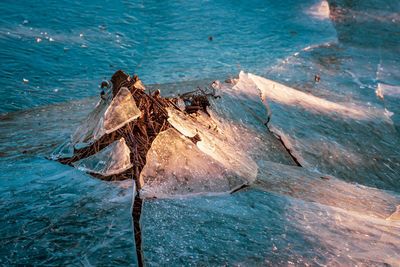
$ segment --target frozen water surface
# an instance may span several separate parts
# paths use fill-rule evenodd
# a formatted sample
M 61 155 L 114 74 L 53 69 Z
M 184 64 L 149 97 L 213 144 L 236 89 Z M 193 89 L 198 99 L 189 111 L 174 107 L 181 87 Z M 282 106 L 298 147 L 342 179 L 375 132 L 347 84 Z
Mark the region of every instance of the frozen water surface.
M 187 119 L 171 114 L 170 123 L 175 125 L 179 132 L 170 130 L 157 137 L 143 174 L 142 245 L 145 265 L 296 265 L 300 266 L 321 265 L 398 265 L 400 252 L 400 160 L 399 43 L 400 7 L 397 1 L 253 1 L 240 3 L 221 1 L 143 3 L 112 1 L 100 6 L 94 3 L 55 2 L 50 3 L 15 1 L 1 4 L 0 28 L 2 112 L 19 111 L 0 115 L 0 264 L 73 265 L 137 265 L 132 223 L 133 183 L 118 184 L 100 181 L 76 169 L 46 159 L 71 153 L 71 135 L 92 110 L 94 127 L 86 127 L 89 133 L 78 140 L 85 145 L 95 138 L 99 121 L 103 128 L 99 133 L 110 131 L 138 115 L 128 96 L 122 89 L 119 100 L 132 112 L 120 112 L 118 105 L 106 112 L 111 101 L 96 106 L 96 98 L 89 98 L 45 106 L 52 103 L 98 94 L 97 84 L 105 76 L 111 76 L 116 67 L 135 72 L 146 83 L 152 82 L 165 94 L 183 93 L 199 85 L 211 84 L 214 77 L 220 79 L 214 86 L 221 98 L 211 100 L 210 117 L 204 114 Z M 232 194 L 225 193 L 244 183 L 249 186 Z M 195 144 L 186 138 L 199 134 L 203 140 Z M 111 124 L 104 124 L 107 116 L 112 117 Z
M 115 184 L 102 182 L 68 166 L 64 166 L 59 163 L 36 157 L 27 157 L 14 162 L 11 166 L 1 159 L 0 213 L 2 214 L 0 224 L 0 261 L 2 265 L 24 264 L 51 265 L 100 265 L 105 263 L 113 265 L 137 265 L 133 233 L 132 218 L 130 213 L 132 202 L 132 184 L 129 188 L 119 187 Z
M 0 148 L 1 157 L 0 162 L 0 264 L 7 265 L 21 264 L 54 265 L 99 265 L 103 264 L 118 265 L 137 265 L 131 211 L 133 195 L 133 183 L 122 185 L 103 182 L 75 169 L 50 160 L 45 159 L 55 147 L 68 139 L 74 128 L 78 126 L 80 118 L 85 117 L 95 105 L 95 100 L 90 98 L 40 108 L 33 110 L 1 115 L 0 122 L 1 143 Z
M 147 265 L 155 266 L 161 263 L 181 266 L 190 264 L 209 265 L 273 265 L 298 265 L 302 266 L 323 265 L 349 265 L 356 264 L 379 265 L 388 264 L 397 265 L 400 259 L 400 227 L 389 225 L 385 219 L 379 219 L 315 203 L 306 202 L 295 198 L 270 194 L 254 190 L 248 190 L 231 195 L 210 197 L 196 197 L 188 199 L 173 199 L 149 200 L 144 203 L 141 222 L 144 239 L 142 244 Z
M 43 1 L 32 2 L 27 0 L 15 1 L 5 0 L 0 7 L 1 11 L 0 23 L 0 59 L 3 64 L 0 68 L 0 91 L 3 96 L 0 112 L 7 112 L 41 106 L 97 94 L 99 82 L 105 77 L 109 77 L 119 68 L 130 72 L 134 71 L 146 84 L 153 83 L 157 84 L 208 78 L 215 79 L 237 71 L 237 63 L 244 69 L 253 73 L 260 74 L 283 58 L 307 46 L 331 40 L 336 34 L 330 20 L 323 20 L 307 15 L 308 10 L 320 1 L 310 0 L 289 0 L 284 2 L 253 0 L 245 2 L 216 1 L 162 2 L 154 0 L 144 2 L 115 0 L 101 3 L 90 2 L 82 3 L 76 0 L 51 2 Z M 213 36 L 213 41 L 208 40 L 209 36 Z M 24 78 L 30 81 L 25 83 Z

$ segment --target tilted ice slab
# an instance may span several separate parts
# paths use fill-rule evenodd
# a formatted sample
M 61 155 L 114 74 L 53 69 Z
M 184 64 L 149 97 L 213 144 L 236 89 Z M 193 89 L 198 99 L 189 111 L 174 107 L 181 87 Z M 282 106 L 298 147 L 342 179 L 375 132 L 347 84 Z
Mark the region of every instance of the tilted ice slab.
M 185 136 L 174 129 L 170 128 L 157 136 L 147 154 L 146 161 L 147 162 L 141 173 L 140 179 L 142 187 L 140 193 L 143 198 L 150 198 L 155 197 L 160 198 L 182 196 L 203 193 L 213 193 L 228 192 L 237 187 L 242 185 L 247 182 L 246 176 L 241 176 L 240 173 L 230 169 L 224 163 L 214 159 L 210 154 L 204 152 Z
M 141 182 L 142 186 L 141 195 L 146 198 L 156 197 L 160 198 L 187 195 L 228 192 L 244 184 L 251 184 L 257 177 L 259 161 L 268 160 L 284 164 L 295 165 L 284 147 L 268 130 L 264 124 L 268 121 L 268 111 L 260 99 L 257 88 L 250 88 L 246 91 L 236 90 L 226 87 L 220 87 L 217 92 L 220 97 L 216 99 L 210 99 L 211 105 L 209 109 L 210 116 L 202 112 L 195 115 L 186 115 L 172 107 L 167 110 L 169 115 L 168 122 L 177 130 L 169 130 L 156 137 L 147 155 L 146 165 L 141 174 Z M 195 144 L 188 139 L 197 135 L 201 139 Z
M 169 116 L 168 121 L 180 132 L 186 136 L 191 137 L 195 136 L 197 134 L 201 140 L 196 145 L 201 151 L 207 154 L 216 161 L 221 163 L 226 168 L 234 172 L 250 181 L 254 181 L 257 174 L 257 165 L 246 152 L 237 149 L 237 140 L 234 139 L 237 134 L 232 131 L 228 132 L 224 125 L 211 115 L 211 117 L 201 114 L 195 117 L 187 116 L 171 108 L 168 110 Z
M 400 165 L 397 160 L 398 154 L 394 148 L 398 146 L 399 140 L 392 121 L 386 116 L 384 110 L 378 106 L 370 106 L 366 103 L 357 104 L 330 101 L 313 95 L 252 74 L 245 75 L 242 71 L 237 82 L 232 88 L 244 92 L 253 91 L 257 87 L 259 95 L 259 102 L 264 104 L 270 111 L 270 120 L 268 124 L 269 129 L 275 133 L 280 138 L 287 148 L 303 167 L 314 169 L 350 181 L 354 181 L 365 185 L 388 189 L 395 189 L 400 187 L 397 180 L 400 169 Z M 229 84 L 217 84 L 217 87 L 229 86 Z M 321 94 L 326 94 L 326 91 L 319 90 Z
M 104 135 L 112 132 L 122 127 L 133 120 L 139 117 L 141 113 L 136 104 L 128 88 L 122 87 L 116 96 L 112 99 L 111 92 L 108 92 L 108 96 L 100 101 L 95 108 L 82 123 L 71 136 L 72 142 L 76 148 L 81 148 L 91 144 L 102 137 Z
M 260 95 L 262 99 L 266 98 L 279 103 L 289 105 L 298 105 L 307 110 L 311 110 L 323 113 L 335 113 L 345 118 L 358 119 L 367 119 L 376 118 L 375 114 L 362 107 L 356 106 L 350 103 L 338 103 L 326 100 L 320 97 L 315 96 L 289 87 L 274 81 L 249 73 L 248 76 L 242 71 L 239 76 L 242 79 L 251 79 L 260 91 Z M 378 116 L 384 117 L 383 110 Z
M 99 174 L 104 176 L 108 176 L 121 173 L 127 170 L 133 166 L 130 160 L 130 149 L 126 144 L 124 138 L 121 139 L 114 142 L 97 153 L 93 155 L 73 163 L 74 167 L 82 171 Z

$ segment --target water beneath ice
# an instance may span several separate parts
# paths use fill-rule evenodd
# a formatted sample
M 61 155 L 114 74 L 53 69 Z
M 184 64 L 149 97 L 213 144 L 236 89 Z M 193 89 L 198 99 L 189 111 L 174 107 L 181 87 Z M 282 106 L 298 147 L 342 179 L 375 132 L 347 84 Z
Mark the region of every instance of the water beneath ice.
M 396 1 L 292 0 L 288 1 L 222 1 L 144 2 L 108 1 L 103 3 L 7 1 L 0 3 L 0 90 L 1 94 L 0 125 L 0 264 L 73 265 L 137 265 L 131 211 L 134 187 L 132 183 L 111 183 L 98 180 L 76 169 L 46 159 L 59 145 L 68 140 L 81 121 L 96 107 L 99 82 L 119 68 L 134 72 L 147 84 L 156 84 L 164 95 L 176 94 L 219 79 L 215 86 L 222 97 L 213 101 L 210 110 L 220 133 L 211 138 L 212 133 L 198 117 L 197 127 L 204 139 L 192 149 L 186 141 L 173 142 L 180 134 L 168 135 L 171 146 L 155 145 L 151 163 L 159 167 L 147 171 L 147 187 L 142 196 L 159 198 L 144 200 L 141 222 L 143 256 L 147 265 L 330 265 L 398 265 L 400 261 L 400 213 L 395 211 L 400 203 L 400 4 Z M 182 134 L 192 135 L 191 128 L 177 118 L 175 122 Z M 203 163 L 193 172 L 187 170 L 196 166 L 195 162 L 178 163 L 189 158 L 190 153 Z M 164 157 L 173 146 L 182 150 L 174 158 Z M 226 193 L 243 183 L 250 184 L 247 188 L 232 194 Z M 224 83 L 225 78 L 237 78 L 239 67 L 243 71 L 233 83 Z M 158 171 L 166 174 L 163 180 Z M 294 157 L 303 167 L 297 166 Z

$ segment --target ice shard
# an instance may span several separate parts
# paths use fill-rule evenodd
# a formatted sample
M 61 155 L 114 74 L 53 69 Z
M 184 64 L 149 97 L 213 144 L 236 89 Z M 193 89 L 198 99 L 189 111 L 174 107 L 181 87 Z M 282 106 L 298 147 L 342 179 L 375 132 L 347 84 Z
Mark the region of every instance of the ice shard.
M 127 170 L 133 166 L 130 160 L 130 149 L 126 144 L 124 138 L 122 138 L 119 140 L 114 142 L 105 148 L 101 150 L 97 153 L 93 155 L 73 163 L 73 166 L 82 171 L 99 174 L 103 176 L 108 176 L 121 173 Z
M 107 96 L 98 103 L 96 107 L 81 124 L 72 135 L 72 141 L 76 148 L 81 148 L 91 144 L 102 137 L 103 135 L 114 131 L 122 127 L 126 124 L 140 116 L 140 111 L 137 107 L 135 102 L 128 88 L 122 87 L 118 92 L 116 96 L 112 99 L 112 95 L 109 91 Z
M 200 150 L 193 142 L 173 128 L 170 128 L 157 136 L 147 154 L 146 164 L 141 173 L 140 179 L 142 188 L 140 193 L 143 198 L 150 198 L 155 197 L 160 198 L 191 195 L 203 193 L 213 193 L 228 192 L 237 187 L 247 183 L 246 177 L 242 177 L 239 173 L 231 170 L 208 154 Z
M 130 91 L 125 87 L 123 87 L 114 98 L 110 105 L 107 109 L 105 113 L 104 128 L 106 134 L 110 133 L 120 128 L 126 124 L 139 117 L 141 113 L 139 109 L 138 109 Z
M 59 146 L 50 154 L 49 158 L 53 160 L 57 160 L 63 158 L 73 157 L 74 153 L 74 149 L 73 145 L 69 139 L 63 143 Z
M 201 140 L 196 144 L 199 149 L 224 166 L 228 169 L 235 172 L 249 181 L 254 181 L 257 174 L 257 165 L 246 152 L 237 148 L 240 134 L 234 131 L 234 127 L 229 127 L 233 125 L 225 125 L 212 116 L 211 117 L 201 114 L 195 117 L 187 116 L 172 109 L 168 109 L 169 115 L 168 121 L 181 133 L 188 137 L 192 137 L 197 134 Z

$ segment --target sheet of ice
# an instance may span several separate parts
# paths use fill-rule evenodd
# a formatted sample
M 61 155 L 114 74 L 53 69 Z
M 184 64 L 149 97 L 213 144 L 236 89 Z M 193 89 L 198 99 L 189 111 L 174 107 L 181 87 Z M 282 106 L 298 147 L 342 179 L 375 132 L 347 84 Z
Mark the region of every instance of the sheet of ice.
M 147 266 L 156 266 L 160 264 L 177 265 L 210 265 L 249 266 L 258 265 L 289 266 L 293 265 L 308 266 L 360 265 L 358 264 L 373 265 L 391 264 L 395 266 L 400 260 L 400 226 L 395 224 L 388 225 L 386 220 L 302 200 L 284 196 L 278 196 L 255 190 L 248 190 L 229 195 L 208 197 L 196 197 L 188 199 L 165 199 L 145 200 L 141 217 L 144 256 Z
M 268 79 L 249 73 L 248 76 L 257 86 L 261 92 L 262 97 L 286 105 L 298 105 L 305 109 L 325 113 L 334 113 L 346 118 L 357 119 L 370 119 L 380 115 L 380 116 L 384 117 L 383 109 L 379 114 L 369 112 L 368 110 L 362 107 L 357 107 L 350 103 L 344 104 L 335 103 L 313 95 L 288 87 L 284 85 Z M 245 76 L 245 73 L 241 72 L 239 77 Z
M 87 98 L 24 111 L 0 115 L 0 256 L 0 265 L 128 265 L 137 265 L 131 212 L 132 198 L 132 185 L 123 187 L 96 179 L 69 166 L 45 159 L 55 147 L 70 137 L 72 131 L 79 123 L 79 119 L 86 116 L 92 110 L 96 103 L 94 98 Z
M 99 174 L 104 176 L 108 176 L 121 173 L 127 170 L 133 166 L 130 159 L 130 150 L 126 143 L 124 138 L 121 138 L 93 155 L 73 163 L 74 167 L 82 171 Z
M 0 251 L 0 265 L 92 265 L 137 266 L 131 211 L 132 199 L 132 185 L 128 188 L 119 187 L 115 184 L 102 181 L 94 178 L 68 166 L 42 158 L 28 156 L 23 159 L 19 159 L 12 162 L 4 158 L 0 159 Z
M 116 96 L 112 100 L 112 94 L 110 89 L 105 98 L 100 100 L 96 107 L 73 133 L 71 137 L 73 143 L 76 148 L 82 148 L 94 142 L 99 139 L 104 135 L 112 132 L 120 128 L 126 124 L 140 116 L 140 111 L 137 107 L 132 95 L 126 87 L 122 87 Z
M 276 194 L 283 195 L 321 204 L 339 208 L 345 210 L 383 219 L 389 218 L 396 211 L 396 207 L 400 204 L 400 195 L 394 192 L 381 190 L 356 184 L 349 183 L 335 177 L 306 169 L 301 167 L 284 165 L 268 161 L 266 161 L 259 164 L 259 170 L 256 182 L 254 182 L 250 187 Z
M 80 120 L 88 115 L 96 105 L 96 97 L 91 97 L 63 103 L 59 103 L 30 110 L 4 114 L 0 114 L 0 156 L 10 158 L 22 158 L 28 155 L 34 155 L 49 156 L 57 147 L 63 150 L 64 148 L 60 146 L 70 138 L 72 132 L 79 124 Z
M 183 196 L 214 193 L 228 192 L 235 188 L 249 182 L 247 177 L 240 176 L 240 173 L 229 169 L 226 166 L 198 148 L 195 144 L 186 137 L 171 127 L 157 136 L 147 154 L 146 161 L 147 162 L 141 173 L 141 181 L 142 187 L 140 193 L 143 198 L 150 198 L 155 197 L 159 198 Z
M 187 137 L 192 137 L 198 134 L 201 140 L 196 143 L 196 146 L 203 152 L 226 168 L 242 177 L 250 182 L 255 180 L 257 173 L 257 165 L 246 152 L 245 150 L 238 150 L 237 147 L 239 135 L 233 130 L 232 132 L 232 124 L 229 128 L 222 124 L 213 116 L 210 117 L 202 113 L 197 116 L 187 116 L 179 112 L 172 108 L 167 110 L 169 116 L 168 120 L 174 128 Z
M 392 73 L 395 61 L 389 59 L 398 57 L 389 50 L 375 55 L 370 48 L 350 47 L 343 47 L 338 44 L 327 44 L 301 52 L 280 67 L 273 70 L 269 73 L 269 77 L 288 86 L 279 87 L 283 92 L 274 89 L 270 81 L 261 77 L 257 77 L 260 87 L 266 85 L 266 100 L 271 110 L 271 120 L 269 124 L 270 129 L 277 133 L 296 156 L 303 166 L 318 170 L 348 181 L 374 187 L 392 190 L 400 190 L 398 175 L 400 171 L 399 153 L 400 139 L 400 112 L 398 98 L 390 97 L 385 98 L 385 104 L 376 97 L 375 91 L 380 81 L 390 80 L 393 85 L 400 81 L 396 72 Z M 331 106 L 317 108 L 325 112 L 320 112 L 313 109 L 313 100 L 324 99 L 332 103 L 355 103 L 348 106 L 353 110 L 362 112 L 366 117 L 349 117 L 341 112 L 328 112 Z M 377 80 L 377 68 L 379 64 L 385 68 L 385 76 L 380 76 Z M 289 94 L 289 87 L 295 87 L 295 97 Z M 385 107 L 394 114 L 389 117 L 385 114 Z M 319 76 L 321 80 L 315 81 L 315 75 Z M 315 104 L 319 107 L 325 101 Z M 306 98 L 296 98 L 306 94 Z

